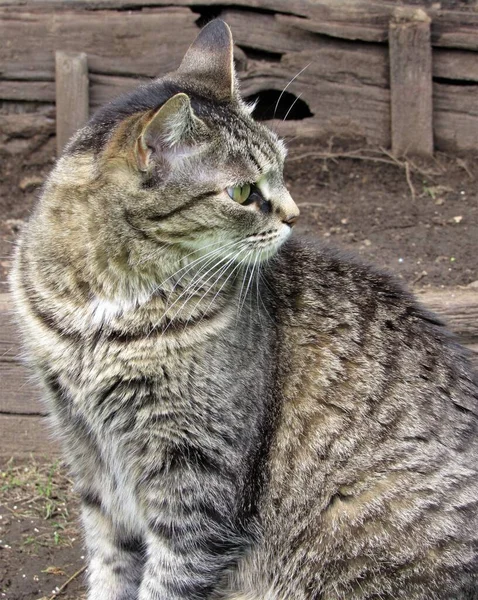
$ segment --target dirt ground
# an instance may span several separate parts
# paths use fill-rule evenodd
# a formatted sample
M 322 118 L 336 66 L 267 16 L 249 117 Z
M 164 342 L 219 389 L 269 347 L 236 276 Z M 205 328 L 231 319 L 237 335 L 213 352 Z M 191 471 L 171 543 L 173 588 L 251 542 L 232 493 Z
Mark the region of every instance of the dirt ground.
M 40 458 L 18 461 L 11 460 L 0 467 L 0 598 L 11 600 L 48 600 L 57 596 L 63 585 L 74 576 L 59 596 L 64 600 L 79 600 L 83 598 L 84 584 L 85 551 L 78 525 L 78 505 L 72 490 L 73 484 L 60 464 L 48 462 Z
M 360 255 L 363 259 L 393 272 L 410 287 L 466 286 L 478 279 L 478 193 L 476 160 L 473 156 L 462 157 L 437 155 L 433 162 L 397 161 L 383 151 L 358 148 L 342 152 L 338 149 L 318 150 L 312 147 L 292 147 L 286 169 L 286 179 L 292 195 L 300 207 L 302 213 L 297 232 L 320 237 L 333 245 L 341 247 Z

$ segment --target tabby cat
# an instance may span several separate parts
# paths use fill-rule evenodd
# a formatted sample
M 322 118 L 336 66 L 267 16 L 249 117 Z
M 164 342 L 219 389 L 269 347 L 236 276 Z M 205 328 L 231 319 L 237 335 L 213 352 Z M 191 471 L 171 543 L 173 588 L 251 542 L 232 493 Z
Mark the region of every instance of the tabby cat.
M 82 515 L 89 556 L 89 600 L 279 600 L 478 599 L 478 389 L 463 349 L 447 334 L 439 320 L 424 309 L 390 277 L 314 243 L 288 239 L 299 212 L 283 182 L 284 146 L 274 133 L 252 119 L 252 108 L 240 98 L 233 66 L 231 33 L 218 19 L 203 28 L 176 72 L 143 86 L 101 109 L 69 144 L 49 178 L 18 247 L 13 278 L 14 295 L 29 357 L 37 372 L 82 501 Z

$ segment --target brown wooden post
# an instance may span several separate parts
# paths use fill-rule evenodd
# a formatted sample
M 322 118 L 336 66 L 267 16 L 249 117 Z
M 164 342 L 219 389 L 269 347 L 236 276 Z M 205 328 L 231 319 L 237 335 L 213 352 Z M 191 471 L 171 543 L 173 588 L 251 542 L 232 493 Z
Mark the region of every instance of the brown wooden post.
M 392 151 L 395 156 L 412 155 L 431 156 L 433 152 L 433 115 L 432 92 L 432 54 L 430 38 L 430 29 L 431 19 L 423 9 L 404 9 L 396 11 L 389 27 L 390 80 L 391 92 L 391 127 Z
M 87 55 L 83 53 L 57 51 L 55 55 L 56 71 L 56 123 L 57 145 L 57 154 L 60 155 L 65 145 L 73 134 L 87 121 L 89 114 L 89 101 Z

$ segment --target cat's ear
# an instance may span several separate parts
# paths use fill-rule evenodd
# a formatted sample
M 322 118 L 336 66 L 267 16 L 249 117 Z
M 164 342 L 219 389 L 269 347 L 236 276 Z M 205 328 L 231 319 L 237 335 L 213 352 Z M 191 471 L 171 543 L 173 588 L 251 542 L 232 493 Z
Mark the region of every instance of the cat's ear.
M 193 153 L 198 144 L 204 139 L 208 132 L 208 126 L 194 114 L 188 95 L 183 93 L 178 93 L 161 106 L 144 124 L 141 133 L 136 142 L 136 150 L 139 169 L 146 171 L 152 158 L 156 154 L 167 158 L 183 156 Z
M 192 78 L 213 94 L 216 99 L 220 101 L 232 100 L 235 93 L 235 76 L 233 58 L 233 41 L 230 29 L 226 23 L 219 19 L 215 19 L 203 28 L 185 55 L 177 72 L 178 75 L 188 78 Z

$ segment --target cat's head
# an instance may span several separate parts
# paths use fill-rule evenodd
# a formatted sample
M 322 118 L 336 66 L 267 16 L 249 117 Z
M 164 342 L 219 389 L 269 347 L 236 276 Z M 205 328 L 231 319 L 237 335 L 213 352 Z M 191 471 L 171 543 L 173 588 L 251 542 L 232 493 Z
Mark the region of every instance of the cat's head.
M 141 232 L 150 240 L 189 252 L 216 246 L 224 254 L 246 263 L 273 255 L 288 236 L 299 213 L 283 182 L 284 146 L 275 133 L 253 119 L 252 110 L 240 97 L 233 64 L 233 43 L 230 30 L 224 22 L 215 19 L 204 28 L 189 49 L 177 71 L 141 87 L 100 110 L 67 149 L 67 155 L 79 157 L 85 152 L 95 156 L 96 171 L 109 192 L 109 202 L 135 232 Z

